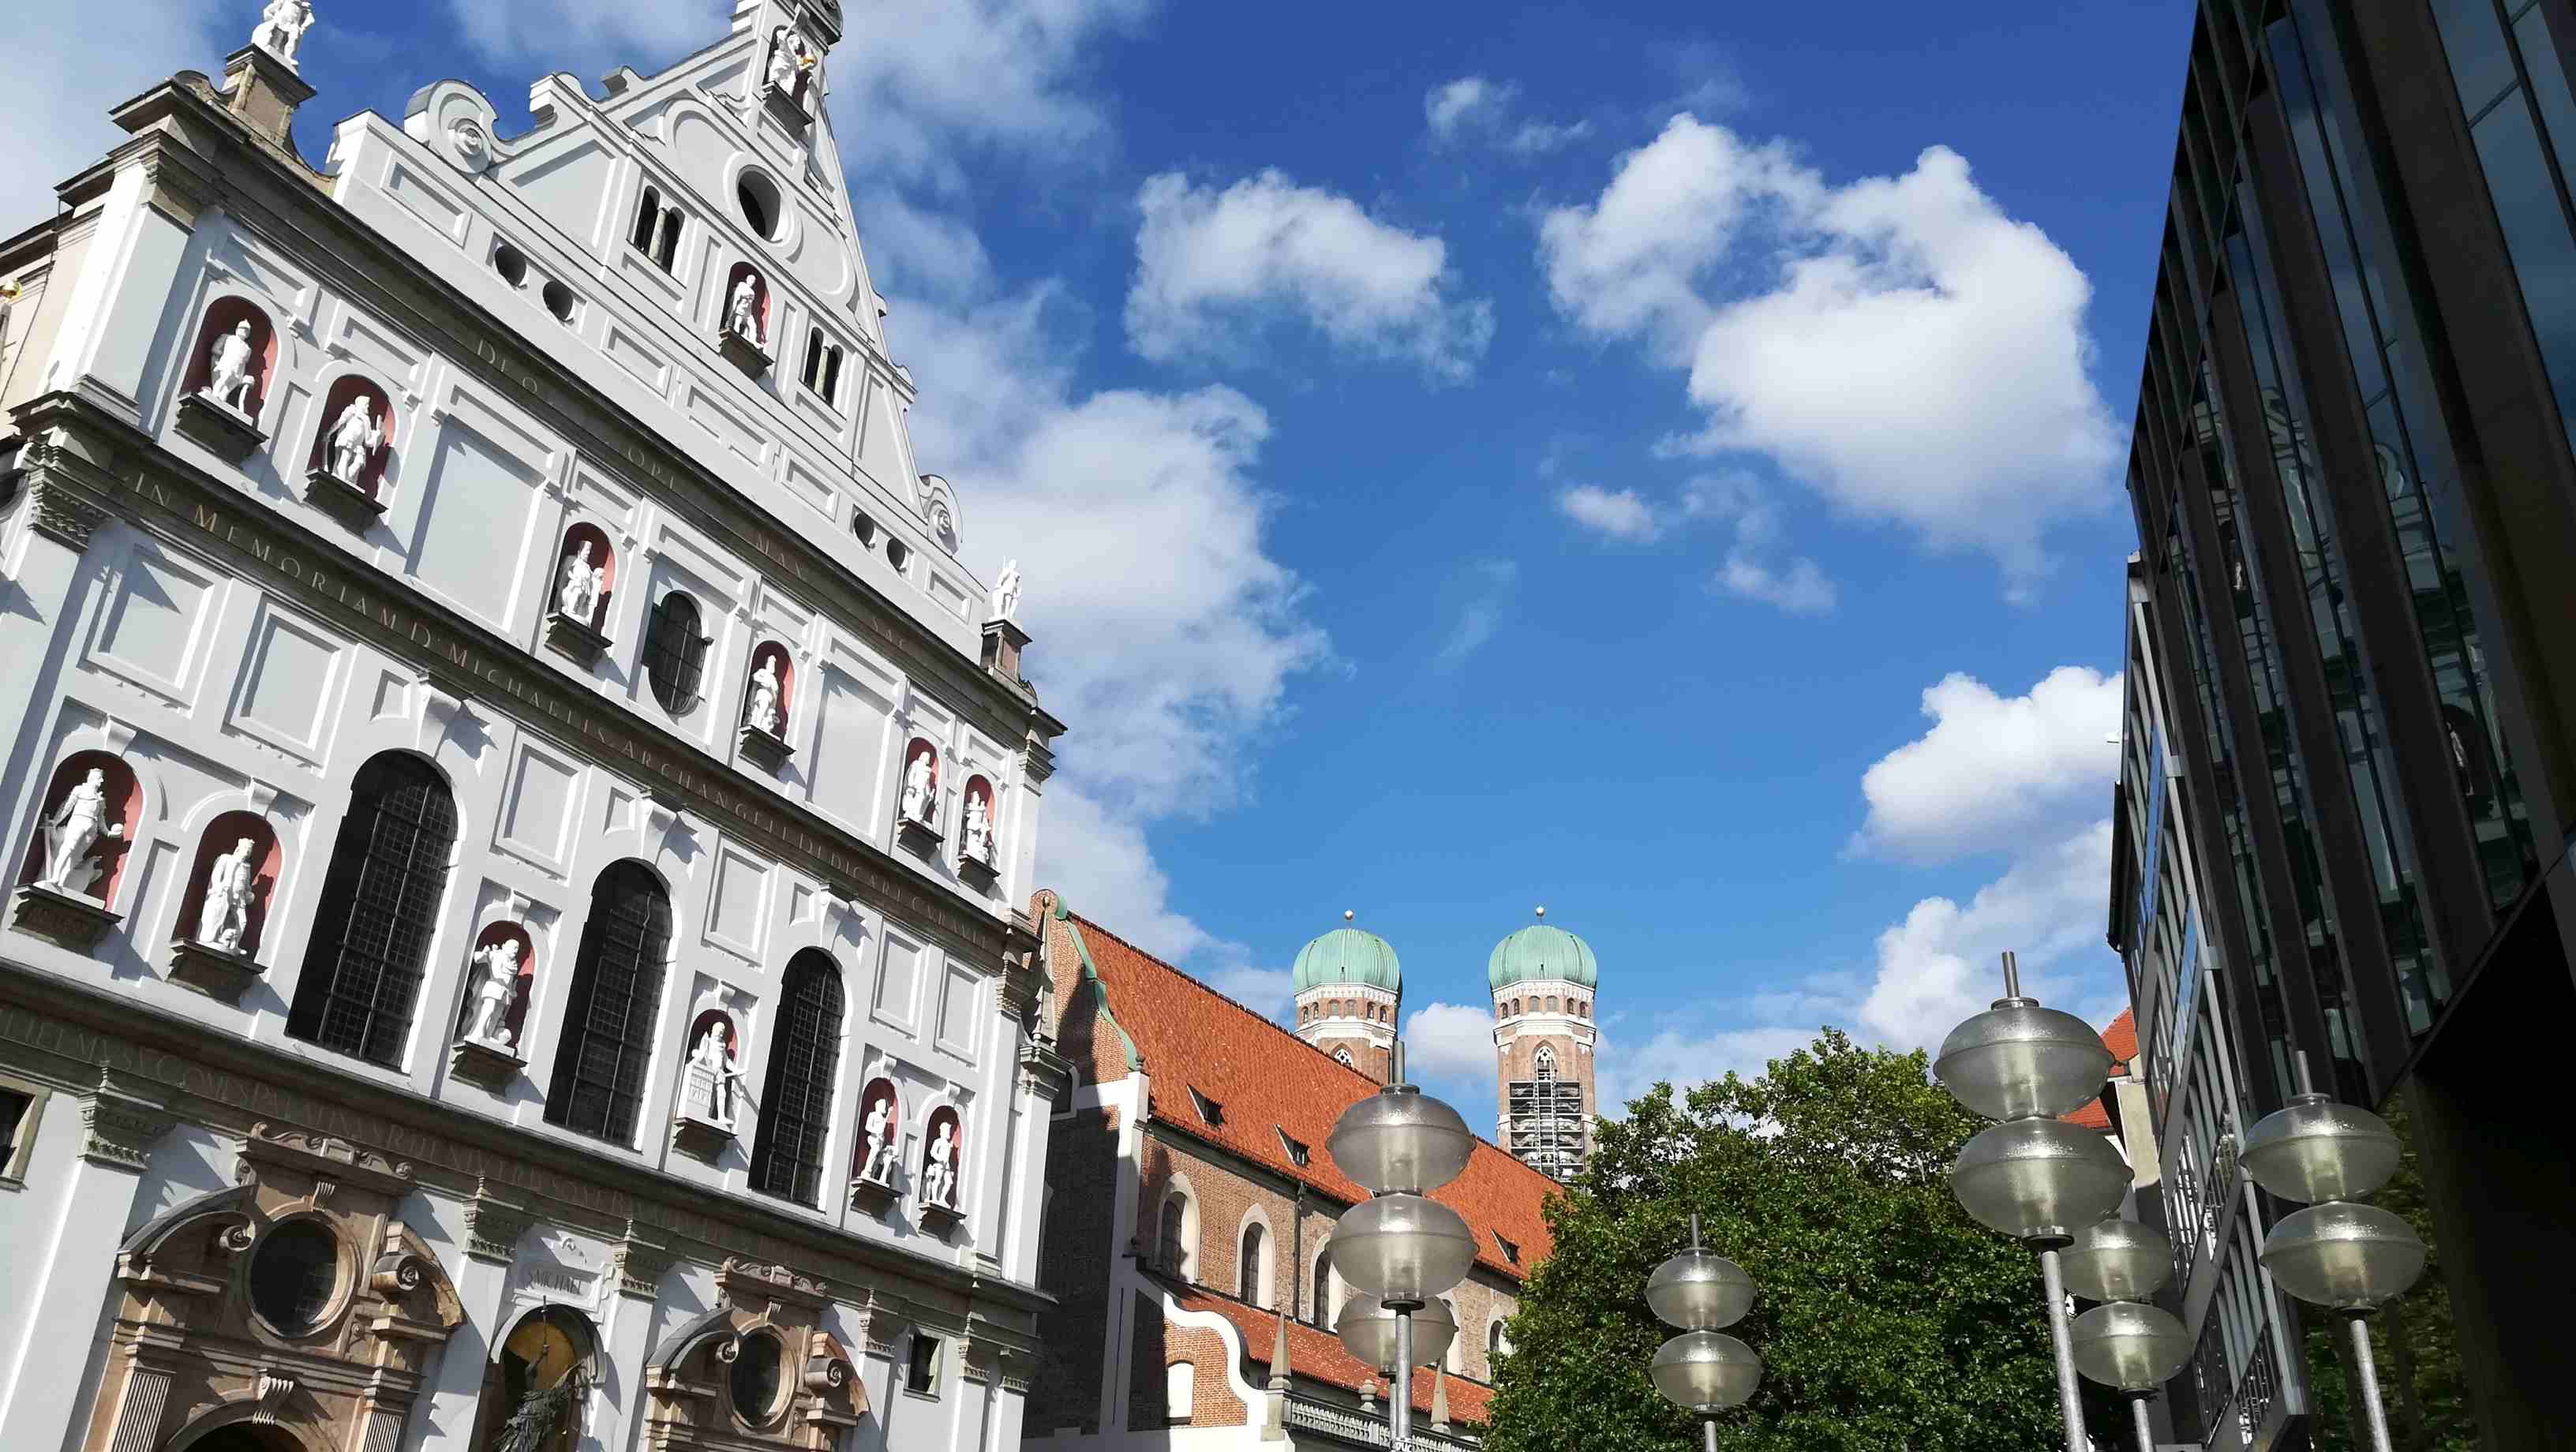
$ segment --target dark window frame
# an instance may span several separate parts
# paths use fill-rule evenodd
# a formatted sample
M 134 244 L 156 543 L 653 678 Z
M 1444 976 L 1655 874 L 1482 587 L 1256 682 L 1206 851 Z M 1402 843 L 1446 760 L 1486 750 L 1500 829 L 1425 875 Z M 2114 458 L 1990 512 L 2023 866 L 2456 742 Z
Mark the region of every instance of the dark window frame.
M 749 1177 L 752 1189 L 808 1206 L 819 1203 L 837 1081 L 838 1058 L 846 1005 L 839 965 L 820 949 L 807 949 L 789 960 L 772 1020 L 772 1035 Z
M 350 806 L 335 839 L 317 907 L 317 927 L 306 952 L 289 1015 L 288 1036 L 388 1067 L 399 1067 L 415 1013 L 458 834 L 458 818 L 445 778 L 418 756 L 394 750 L 368 759 L 352 781 Z
M 675 588 L 665 593 L 655 605 L 646 633 L 641 661 L 654 697 L 670 715 L 685 716 L 702 700 L 705 658 L 711 638 L 699 634 L 704 617 L 695 599 L 684 590 Z
M 553 1076 L 543 1112 L 546 1123 L 617 1144 L 632 1144 L 640 1123 L 665 980 L 671 960 L 672 919 L 668 892 L 658 873 L 630 858 L 605 868 L 595 883 L 576 956 L 565 1018 L 558 1038 Z

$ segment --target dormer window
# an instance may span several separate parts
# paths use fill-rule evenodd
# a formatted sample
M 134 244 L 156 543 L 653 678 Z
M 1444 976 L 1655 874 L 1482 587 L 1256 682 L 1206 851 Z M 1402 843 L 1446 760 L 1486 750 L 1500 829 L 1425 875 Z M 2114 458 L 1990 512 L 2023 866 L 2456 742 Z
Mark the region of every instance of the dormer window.
M 828 343 L 819 327 L 809 330 L 802 375 L 804 386 L 828 404 L 838 407 L 838 383 L 844 358 L 844 350 L 839 345 Z
M 1221 1103 L 1210 1098 L 1192 1086 L 1189 1091 L 1193 1105 L 1200 1118 L 1211 1127 L 1221 1127 L 1223 1123 L 1223 1107 Z
M 651 257 L 657 266 L 667 273 L 674 272 L 683 214 L 677 206 L 666 206 L 657 188 L 647 185 L 643 190 L 629 245 Z
M 1283 1128 L 1277 1128 L 1277 1132 L 1284 1149 L 1294 1165 L 1303 1168 L 1309 1164 L 1310 1148 L 1306 1143 L 1289 1136 Z
M 1507 1263 L 1516 1264 L 1520 1263 L 1520 1248 L 1517 1243 L 1505 1237 L 1496 1230 L 1494 1238 Z

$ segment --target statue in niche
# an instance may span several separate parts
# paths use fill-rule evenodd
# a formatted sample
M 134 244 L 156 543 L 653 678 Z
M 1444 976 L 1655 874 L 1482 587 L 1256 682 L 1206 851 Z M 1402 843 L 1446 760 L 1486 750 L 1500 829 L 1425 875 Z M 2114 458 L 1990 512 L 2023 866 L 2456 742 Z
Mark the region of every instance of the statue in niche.
M 512 1049 L 512 1037 L 505 1020 L 515 997 L 522 956 L 521 944 L 514 938 L 506 938 L 475 950 L 471 960 L 476 973 L 472 987 L 471 1014 L 464 1037 L 497 1048 Z
M 894 1166 L 897 1134 L 895 1123 L 895 1100 L 889 1095 L 877 1099 L 868 1112 L 863 1125 L 866 1156 L 861 1173 L 861 1179 L 882 1185 L 890 1182 Z
M 253 371 L 252 323 L 244 319 L 229 332 L 218 337 L 210 350 L 210 380 L 201 392 L 215 401 L 247 417 L 255 412 L 257 402 L 253 392 L 256 381 Z
M 94 768 L 67 791 L 63 801 L 41 830 L 46 844 L 46 865 L 39 884 L 54 891 L 93 896 L 107 864 L 91 856 L 104 839 L 122 839 L 124 827 L 106 823 L 107 802 L 103 770 Z
M 760 323 L 757 274 L 746 271 L 736 283 L 730 296 L 727 327 L 731 333 L 757 345 L 764 344 Z
M 696 1117 L 729 1128 L 734 1124 L 736 1087 L 741 1076 L 733 1061 L 730 1022 L 720 1017 L 710 1023 L 691 1052 L 688 1067 L 689 1090 L 697 1102 Z
M 367 464 L 384 442 L 385 434 L 382 424 L 375 416 L 370 395 L 362 392 L 352 397 L 333 425 L 328 441 L 331 472 L 344 483 L 362 486 Z
M 268 51 L 291 68 L 297 67 L 297 54 L 302 38 L 315 22 L 314 10 L 308 0 L 269 0 L 252 37 L 252 44 Z
M 1015 559 L 1006 564 L 993 589 L 990 599 L 990 619 L 1008 621 L 1015 619 L 1022 592 L 1022 577 Z
M 815 66 L 816 60 L 801 34 L 791 26 L 779 25 L 773 32 L 766 76 L 770 90 L 801 99 L 802 83 L 806 74 Z
M 901 812 L 907 819 L 926 825 L 931 824 L 935 807 L 935 753 L 925 750 L 913 757 L 906 771 L 901 795 Z
M 954 1210 L 956 1183 L 954 1162 L 956 1149 L 954 1120 L 942 1119 L 926 1152 L 924 1183 L 924 1193 L 928 1203 Z
M 990 813 L 981 794 L 969 790 L 963 812 L 962 847 L 965 857 L 988 867 L 993 866 L 995 856 L 991 828 Z
M 205 884 L 196 935 L 198 943 L 226 952 L 241 953 L 254 886 L 253 839 L 240 838 L 232 851 L 218 857 L 210 867 Z
M 591 563 L 591 543 L 581 540 L 564 560 L 557 600 L 557 613 L 586 627 L 593 626 L 604 587 L 605 567 Z
M 779 734 L 781 726 L 780 701 L 780 682 L 776 669 L 776 656 L 772 654 L 762 656 L 751 678 L 745 714 L 745 724 L 764 734 L 775 736 Z

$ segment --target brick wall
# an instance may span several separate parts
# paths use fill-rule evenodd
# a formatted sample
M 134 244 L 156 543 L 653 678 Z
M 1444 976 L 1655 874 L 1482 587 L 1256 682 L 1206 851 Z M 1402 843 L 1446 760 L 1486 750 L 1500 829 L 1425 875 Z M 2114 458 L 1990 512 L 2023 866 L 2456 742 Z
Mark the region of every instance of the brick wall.
M 1132 1429 L 1148 1429 L 1167 1425 L 1169 1366 L 1186 1363 L 1194 1367 L 1189 1425 L 1200 1427 L 1239 1427 L 1248 1424 L 1249 1410 L 1232 1389 L 1226 1376 L 1228 1355 L 1221 1333 L 1205 1327 L 1172 1327 L 1156 1300 L 1140 1294 L 1136 1299 L 1130 1362 L 1128 1424 Z

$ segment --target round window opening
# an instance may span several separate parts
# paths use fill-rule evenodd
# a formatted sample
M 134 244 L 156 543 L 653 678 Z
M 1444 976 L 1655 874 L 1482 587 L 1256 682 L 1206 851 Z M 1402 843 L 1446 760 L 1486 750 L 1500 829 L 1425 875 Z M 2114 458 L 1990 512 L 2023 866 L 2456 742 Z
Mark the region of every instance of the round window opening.
M 569 287 L 558 281 L 548 281 L 542 290 L 542 299 L 549 311 L 561 321 L 569 323 L 572 319 L 575 308 L 575 296 Z
M 907 567 L 910 554 L 910 548 L 898 540 L 889 540 L 887 547 L 887 558 L 899 572 Z
M 334 1234 L 312 1221 L 299 1219 L 271 1231 L 261 1242 L 250 1267 L 249 1292 L 254 1310 L 273 1328 L 286 1335 L 300 1335 L 317 1328 L 335 1296 L 339 1277 L 339 1247 Z
M 730 1374 L 730 1394 L 735 1411 L 744 1422 L 755 1425 L 766 1424 L 775 1413 L 781 1385 L 782 1353 L 779 1341 L 773 1336 L 756 1334 L 744 1338 Z
M 763 239 L 776 240 L 783 214 L 782 197 L 775 181 L 760 171 L 745 170 L 737 183 L 737 201 L 744 220 Z
M 529 266 L 527 258 L 515 248 L 503 243 L 496 248 L 493 258 L 494 268 L 504 281 L 514 287 L 523 286 L 528 274 Z

